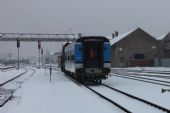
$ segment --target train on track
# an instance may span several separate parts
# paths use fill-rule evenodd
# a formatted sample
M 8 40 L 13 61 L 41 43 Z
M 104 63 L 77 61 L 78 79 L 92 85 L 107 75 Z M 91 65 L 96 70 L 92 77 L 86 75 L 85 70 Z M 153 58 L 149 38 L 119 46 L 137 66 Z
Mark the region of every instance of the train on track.
M 75 78 L 79 81 L 85 81 L 92 80 L 98 83 L 102 83 L 102 79 L 106 79 L 108 76 L 109 71 L 110 73 L 110 69 L 111 63 L 110 65 L 111 55 L 111 48 L 109 40 L 105 37 L 99 36 L 85 36 L 83 37 L 79 37 L 78 39 L 71 43 L 67 42 L 63 47 L 62 49 L 61 62 L 61 70 L 68 75 L 69 75 Z

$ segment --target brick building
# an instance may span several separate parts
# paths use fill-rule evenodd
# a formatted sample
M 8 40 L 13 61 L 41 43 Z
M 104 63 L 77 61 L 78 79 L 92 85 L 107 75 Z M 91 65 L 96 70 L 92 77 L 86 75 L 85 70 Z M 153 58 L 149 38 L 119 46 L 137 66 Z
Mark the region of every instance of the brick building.
M 110 41 L 112 48 L 112 54 L 111 65 L 114 67 L 120 67 L 137 66 L 153 66 L 154 64 L 154 59 L 159 59 L 162 51 L 159 41 L 158 41 L 153 37 L 149 34 L 140 28 L 138 28 L 134 30 L 120 35 L 112 38 Z

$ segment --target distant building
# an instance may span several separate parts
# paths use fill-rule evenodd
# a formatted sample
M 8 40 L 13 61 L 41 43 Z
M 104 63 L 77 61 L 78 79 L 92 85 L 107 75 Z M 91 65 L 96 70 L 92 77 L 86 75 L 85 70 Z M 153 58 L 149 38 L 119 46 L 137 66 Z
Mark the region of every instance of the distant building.
M 47 53 L 44 60 L 45 60 L 46 65 L 47 64 L 51 63 L 56 64 L 58 63 L 58 57 L 60 56 L 61 52 L 51 52 L 51 54 L 48 50 L 48 52 L 45 53 Z
M 161 43 L 164 50 L 164 58 L 170 58 L 170 33 L 169 33 L 165 35 L 161 35 L 163 36 L 157 38 Z
M 57 58 L 57 63 L 59 68 L 61 65 L 61 58 L 62 52 L 57 52 L 55 53 L 54 53 Z
M 160 43 L 156 39 L 146 32 L 140 28 L 138 28 L 134 30 L 120 35 L 118 36 L 113 35 L 113 37 L 110 41 L 112 49 L 112 54 L 111 65 L 114 67 L 119 67 L 138 66 L 154 66 L 154 60 L 160 58 L 161 50 Z
M 160 60 L 160 65 L 166 67 L 170 67 L 170 33 L 166 34 L 161 36 L 162 37 L 157 37 L 157 40 L 160 42 L 163 49 L 163 54 Z

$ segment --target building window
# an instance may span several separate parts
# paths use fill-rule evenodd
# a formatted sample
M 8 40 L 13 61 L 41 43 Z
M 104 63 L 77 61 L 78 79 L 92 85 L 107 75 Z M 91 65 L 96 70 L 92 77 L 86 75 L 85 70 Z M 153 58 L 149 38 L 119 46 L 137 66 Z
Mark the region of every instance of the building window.
M 134 54 L 134 59 L 144 59 L 144 54 Z
M 119 50 L 120 52 L 123 51 L 122 47 L 120 47 Z
M 152 49 L 156 49 L 156 45 L 155 47 L 153 44 Z

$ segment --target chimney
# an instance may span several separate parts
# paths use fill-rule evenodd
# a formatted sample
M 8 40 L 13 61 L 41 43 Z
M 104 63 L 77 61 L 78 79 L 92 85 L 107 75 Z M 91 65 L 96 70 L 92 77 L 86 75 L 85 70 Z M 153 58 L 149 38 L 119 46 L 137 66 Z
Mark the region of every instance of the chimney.
M 118 35 L 118 31 L 115 31 L 115 37 L 119 36 Z
M 112 39 L 115 37 L 114 33 L 112 33 Z

